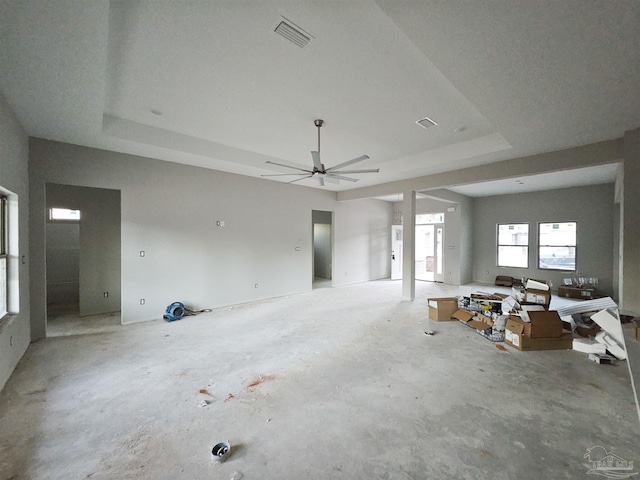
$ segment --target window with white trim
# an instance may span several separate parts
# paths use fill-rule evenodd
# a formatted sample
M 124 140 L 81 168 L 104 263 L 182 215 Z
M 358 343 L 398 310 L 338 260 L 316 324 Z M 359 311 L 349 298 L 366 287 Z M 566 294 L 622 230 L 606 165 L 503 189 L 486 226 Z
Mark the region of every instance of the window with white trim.
M 576 271 L 577 229 L 577 222 L 555 222 L 553 223 L 539 223 L 539 230 L 538 253 L 538 268 L 543 269 L 571 271 Z
M 7 300 L 8 296 L 8 206 L 7 197 L 4 195 L 0 195 L 0 318 L 4 317 L 8 312 L 8 304 Z
M 500 267 L 505 267 L 528 268 L 529 248 L 529 223 L 519 223 L 515 224 L 497 224 L 497 265 Z

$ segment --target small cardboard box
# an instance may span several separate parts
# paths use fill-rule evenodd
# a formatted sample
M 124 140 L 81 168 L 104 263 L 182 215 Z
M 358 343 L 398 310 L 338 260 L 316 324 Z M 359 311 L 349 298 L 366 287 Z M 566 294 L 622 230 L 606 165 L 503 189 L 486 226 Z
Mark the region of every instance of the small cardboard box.
M 526 289 L 524 295 L 524 299 L 523 303 L 542 305 L 548 306 L 551 301 L 551 292 L 547 291 L 531 289 Z
M 442 298 L 432 298 L 428 299 L 429 314 L 429 318 L 436 321 L 449 321 L 453 319 L 452 315 L 458 308 L 458 300 L 454 297 L 446 297 Z
M 567 333 L 557 338 L 531 338 L 524 334 L 524 321 L 516 322 L 512 316 L 507 321 L 505 333 L 505 343 L 514 347 L 522 351 L 560 350 L 572 349 L 573 343 L 573 337 L 572 333 Z

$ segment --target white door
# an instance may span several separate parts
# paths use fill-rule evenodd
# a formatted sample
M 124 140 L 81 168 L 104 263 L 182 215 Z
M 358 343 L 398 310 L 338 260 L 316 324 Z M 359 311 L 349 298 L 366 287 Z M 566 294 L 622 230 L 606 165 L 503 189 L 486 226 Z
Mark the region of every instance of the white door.
M 403 225 L 393 225 L 391 234 L 392 236 L 391 267 L 391 280 L 397 280 L 402 279 L 403 249 L 402 251 L 403 243 Z
M 443 248 L 444 242 L 444 224 L 435 224 L 434 250 L 435 254 L 434 263 L 434 282 L 443 282 L 444 278 L 444 264 L 443 266 L 444 256 Z

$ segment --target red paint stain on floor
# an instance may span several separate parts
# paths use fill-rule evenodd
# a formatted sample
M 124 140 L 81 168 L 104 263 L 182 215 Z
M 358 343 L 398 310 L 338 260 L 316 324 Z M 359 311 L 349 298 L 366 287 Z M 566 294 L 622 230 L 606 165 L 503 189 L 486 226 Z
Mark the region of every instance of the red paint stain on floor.
M 199 393 L 202 394 L 208 395 L 213 397 L 213 396 L 208 390 L 203 388 L 199 390 Z
M 255 387 L 265 382 L 274 380 L 277 377 L 274 375 L 261 376 L 260 377 L 249 384 L 247 386 L 248 390 Z
M 236 397 L 231 393 L 229 393 L 229 394 L 225 400 L 224 401 L 225 403 L 230 400 Z

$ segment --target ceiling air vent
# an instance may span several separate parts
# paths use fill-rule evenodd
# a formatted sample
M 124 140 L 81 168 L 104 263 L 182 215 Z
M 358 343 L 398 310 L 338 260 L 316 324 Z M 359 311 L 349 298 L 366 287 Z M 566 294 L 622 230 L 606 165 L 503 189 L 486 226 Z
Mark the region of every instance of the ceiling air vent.
M 306 47 L 311 41 L 313 37 L 285 18 L 283 16 L 282 19 L 275 28 L 274 31 L 299 47 L 302 48 Z
M 416 123 L 426 129 L 437 125 L 437 123 L 429 118 L 427 117 L 417 121 Z

